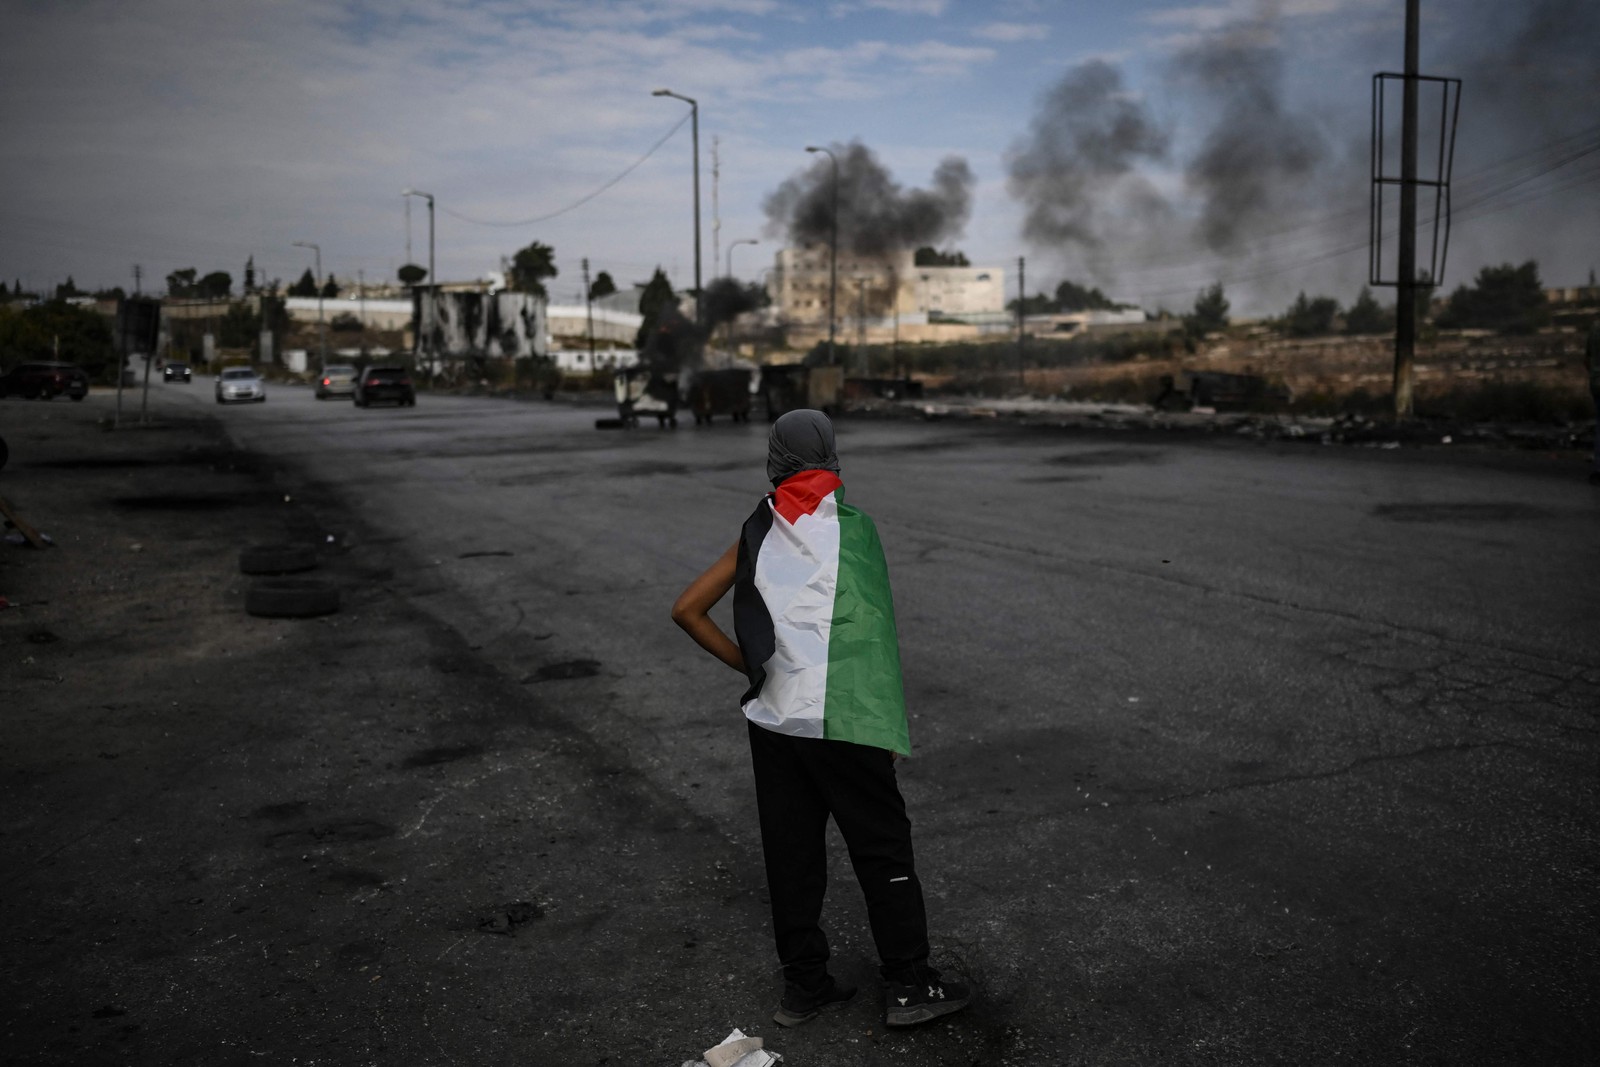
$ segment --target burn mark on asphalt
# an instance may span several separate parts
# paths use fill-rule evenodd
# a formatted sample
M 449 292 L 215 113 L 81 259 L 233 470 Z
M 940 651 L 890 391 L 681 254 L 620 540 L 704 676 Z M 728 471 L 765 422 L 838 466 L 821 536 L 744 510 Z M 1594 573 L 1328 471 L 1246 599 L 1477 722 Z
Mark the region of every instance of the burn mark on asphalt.
M 481 551 L 474 551 L 459 554 L 457 558 L 463 560 L 468 559 L 490 557 L 510 557 L 515 554 L 508 550 L 485 550 Z
M 1107 466 L 1125 466 L 1160 462 L 1165 454 L 1159 450 L 1123 449 L 1108 448 L 1066 453 L 1048 458 L 1043 462 L 1057 466 L 1084 467 Z
M 1020 482 L 1031 484 L 1085 483 L 1102 480 L 1102 476 L 1098 475 L 1070 474 L 1052 475 L 1027 477 L 1019 479 Z
M 268 836 L 266 843 L 270 847 L 317 844 L 344 844 L 375 840 L 391 836 L 396 832 L 392 826 L 373 820 L 356 819 L 329 823 L 300 829 L 282 831 Z
M 127 457 L 83 457 L 71 459 L 36 461 L 29 463 L 30 467 L 61 470 L 80 469 L 120 469 L 146 467 L 152 465 L 154 461 L 150 459 Z
M 249 818 L 277 821 L 285 821 L 300 817 L 308 807 L 308 802 L 303 800 L 297 800 L 273 804 L 269 804 L 258 808 L 250 814 Z
M 193 495 L 159 494 L 158 495 L 119 497 L 112 500 L 112 505 L 125 510 L 216 511 L 255 504 L 260 498 L 234 494 L 197 494 Z
M 454 746 L 440 746 L 424 749 L 409 756 L 401 765 L 405 768 L 413 768 L 438 765 L 481 755 L 484 751 L 483 746 L 471 743 Z
M 1393 503 L 1376 505 L 1371 512 L 1375 517 L 1401 522 L 1426 523 L 1464 522 L 1492 522 L 1547 518 L 1548 512 L 1532 506 L 1514 503 L 1478 502 L 1459 502 L 1455 503 Z
M 557 680 L 566 680 L 597 676 L 601 665 L 599 661 L 591 659 L 577 659 L 549 664 L 541 667 L 532 674 L 522 679 L 523 683 Z
M 337 868 L 328 872 L 325 880 L 331 885 L 345 889 L 381 888 L 387 881 L 381 874 L 370 870 L 347 868 Z

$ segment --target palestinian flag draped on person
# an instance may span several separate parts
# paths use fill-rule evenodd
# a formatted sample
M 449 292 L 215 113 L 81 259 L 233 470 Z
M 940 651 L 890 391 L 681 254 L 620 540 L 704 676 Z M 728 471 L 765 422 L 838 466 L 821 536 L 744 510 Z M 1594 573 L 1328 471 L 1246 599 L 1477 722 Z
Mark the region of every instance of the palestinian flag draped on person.
M 794 736 L 842 740 L 910 755 L 896 625 L 887 568 L 878 534 L 870 517 L 845 503 L 841 479 L 830 470 L 805 470 L 786 479 L 760 503 L 742 528 L 734 590 L 735 631 L 752 685 L 740 700 L 745 716 L 760 726 Z

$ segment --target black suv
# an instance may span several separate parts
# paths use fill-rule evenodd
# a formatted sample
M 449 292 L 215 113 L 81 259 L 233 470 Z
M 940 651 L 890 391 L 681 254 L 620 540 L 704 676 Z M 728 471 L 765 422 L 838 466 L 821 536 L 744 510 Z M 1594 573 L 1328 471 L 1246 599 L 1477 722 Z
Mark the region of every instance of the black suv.
M 88 391 L 88 376 L 73 364 L 58 362 L 26 362 L 0 375 L 0 396 L 17 396 L 49 400 L 57 396 L 66 395 L 77 402 L 83 400 Z
M 179 381 L 187 383 L 192 381 L 192 371 L 190 365 L 184 362 L 168 361 L 163 368 L 163 381 Z
M 354 404 L 363 408 L 374 402 L 389 400 L 405 406 L 416 406 L 416 393 L 409 373 L 404 367 L 386 366 L 373 366 L 364 370 L 357 379 L 353 396 Z

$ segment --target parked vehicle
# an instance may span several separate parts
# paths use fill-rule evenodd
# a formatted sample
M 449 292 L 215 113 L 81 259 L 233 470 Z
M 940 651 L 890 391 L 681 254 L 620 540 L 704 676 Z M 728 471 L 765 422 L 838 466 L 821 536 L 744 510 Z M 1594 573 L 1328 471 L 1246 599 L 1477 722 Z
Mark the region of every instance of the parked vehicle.
M 178 381 L 189 383 L 192 379 L 192 370 L 188 363 L 182 362 L 168 361 L 163 368 L 163 380 L 167 382 Z
M 800 364 L 764 364 L 761 368 L 761 393 L 765 403 L 768 422 L 789 411 L 808 408 L 823 411 L 831 416 L 837 413 L 843 384 L 843 370 L 837 366 L 808 366 Z
M 352 399 L 357 407 L 365 407 L 375 402 L 392 401 L 403 406 L 416 406 L 416 396 L 414 386 L 409 373 L 404 367 L 392 366 L 377 366 L 367 368 L 357 377 Z
M 215 383 L 216 403 L 243 402 L 265 402 L 266 398 L 265 386 L 254 370 L 248 367 L 227 367 L 222 370 Z
M 694 415 L 696 424 L 711 423 L 715 415 L 728 415 L 736 422 L 748 421 L 751 404 L 751 385 L 752 373 L 749 369 L 728 368 L 694 371 L 688 386 L 686 400 Z
M 316 399 L 325 399 L 331 396 L 351 397 L 354 393 L 358 376 L 358 369 L 352 365 L 327 365 L 316 381 L 315 392 Z
M 66 395 L 77 402 L 83 400 L 88 391 L 88 378 L 85 372 L 70 363 L 38 361 L 23 363 L 0 375 L 0 396 L 18 396 L 26 398 L 48 400 L 61 395 Z

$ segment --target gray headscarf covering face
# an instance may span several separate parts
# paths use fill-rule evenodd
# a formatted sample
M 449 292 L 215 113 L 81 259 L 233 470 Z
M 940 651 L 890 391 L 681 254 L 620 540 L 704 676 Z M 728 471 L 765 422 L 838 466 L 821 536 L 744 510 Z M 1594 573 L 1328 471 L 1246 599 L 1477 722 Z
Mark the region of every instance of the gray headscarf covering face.
M 794 474 L 807 470 L 827 470 L 838 474 L 840 467 L 836 452 L 834 431 L 826 415 L 817 410 L 801 409 L 785 413 L 774 422 L 769 435 L 767 474 L 774 487 Z

